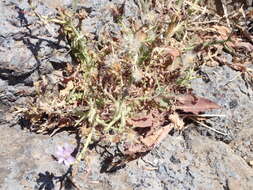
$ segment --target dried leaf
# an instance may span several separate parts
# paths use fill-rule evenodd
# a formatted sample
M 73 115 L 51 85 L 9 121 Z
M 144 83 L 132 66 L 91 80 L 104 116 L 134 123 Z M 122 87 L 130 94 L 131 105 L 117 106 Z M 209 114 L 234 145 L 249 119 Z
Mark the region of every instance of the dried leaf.
M 67 84 L 67 87 L 64 89 L 60 91 L 60 95 L 61 97 L 65 97 L 65 96 L 69 95 L 70 92 L 74 87 L 73 81 L 69 81 Z
M 244 72 L 248 71 L 247 70 L 246 66 L 242 64 L 238 63 L 235 63 L 228 65 L 233 69 L 237 71 Z
M 166 53 L 171 56 L 173 57 L 173 59 L 180 56 L 180 51 L 177 49 L 171 47 L 167 47 L 166 49 Z
M 64 84 L 65 84 L 69 82 L 70 81 L 74 80 L 76 78 L 73 76 L 69 76 L 71 77 L 65 77 L 60 81 Z
M 191 112 L 195 114 L 199 114 L 201 112 L 208 111 L 206 110 L 217 109 L 221 107 L 217 104 L 208 99 L 199 97 L 189 94 L 190 95 L 185 95 L 177 97 L 176 96 L 177 104 L 176 109 L 183 110 L 181 111 L 187 112 Z
M 146 152 L 151 149 L 148 149 L 148 147 L 145 147 L 143 144 L 137 143 L 139 144 L 133 144 L 125 146 L 126 150 L 125 152 L 124 150 L 124 154 L 127 155 L 132 155 L 136 153 L 142 152 Z
M 73 73 L 75 70 L 74 66 L 71 64 L 67 63 L 67 65 L 66 70 L 69 75 Z
M 145 137 L 140 138 L 140 142 L 138 143 L 132 144 L 125 148 L 127 148 L 127 149 L 124 153 L 128 155 L 131 155 L 137 153 L 146 152 L 152 149 L 156 146 L 162 142 L 162 141 L 174 127 L 176 125 L 172 124 L 170 124 L 157 130 L 151 135 L 149 135 Z
M 159 144 L 165 139 L 170 131 L 174 128 L 178 129 L 182 129 L 184 125 L 184 122 L 180 119 L 178 114 L 176 113 L 169 115 L 169 118 L 171 122 L 170 124 L 163 127 L 157 128 L 154 129 L 156 130 L 150 130 L 150 133 L 146 133 L 148 134 L 144 137 L 140 137 L 138 143 L 135 143 L 128 146 L 126 152 L 125 150 L 125 154 L 131 155 L 132 154 L 144 152 L 146 152 L 152 149 Z
M 67 117 L 64 117 L 60 118 L 60 119 L 57 126 L 60 128 L 70 126 L 71 124 L 71 119 Z
M 174 126 L 172 125 L 168 125 L 166 126 L 161 128 L 154 132 L 153 134 L 146 137 L 140 140 L 144 145 L 150 148 L 152 148 L 160 143 L 167 135 Z
M 128 121 L 127 121 L 129 125 L 140 128 L 144 128 L 151 127 L 153 124 L 153 119 L 154 118 L 150 117 L 150 114 L 148 115 L 136 118 L 129 119 Z
M 180 118 L 178 114 L 176 112 L 174 113 L 169 115 L 169 120 L 175 125 L 174 129 L 175 128 L 179 130 L 183 129 L 184 125 L 184 121 Z
M 253 50 L 253 45 L 251 43 L 247 42 L 238 42 L 234 44 L 234 47 L 237 48 L 243 48 L 250 52 L 252 52 Z
M 224 38 L 224 40 L 228 38 L 228 37 L 231 32 L 232 31 L 228 28 L 224 26 L 220 26 L 216 25 L 212 27 L 215 28 L 215 29 L 221 36 L 223 40 Z
M 168 56 L 172 58 L 173 60 L 180 56 L 180 51 L 178 49 L 171 47 L 156 47 L 155 49 L 154 47 L 153 54 L 155 53 L 163 57 L 168 57 Z
M 168 134 L 173 128 L 177 128 L 175 124 L 172 123 L 162 128 L 163 129 L 160 134 L 160 135 L 157 139 L 155 143 L 155 147 L 156 146 L 162 142 L 162 140 L 166 138 Z
M 163 114 L 158 113 L 158 112 L 154 110 L 149 113 L 150 114 L 146 114 L 144 113 L 140 114 L 140 116 L 133 118 L 127 120 L 128 124 L 137 128 L 140 128 L 157 127 L 161 125 L 164 119 L 162 115 Z

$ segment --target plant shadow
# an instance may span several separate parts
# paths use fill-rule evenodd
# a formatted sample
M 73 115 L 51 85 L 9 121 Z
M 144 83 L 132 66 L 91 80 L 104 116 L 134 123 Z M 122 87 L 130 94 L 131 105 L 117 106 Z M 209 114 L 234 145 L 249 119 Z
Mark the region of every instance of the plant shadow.
M 63 190 L 61 189 L 67 190 L 71 190 L 78 189 L 76 185 L 75 185 L 71 179 L 72 173 L 72 167 L 69 167 L 69 168 L 66 173 L 60 176 L 55 176 L 54 174 L 47 171 L 44 173 L 39 173 L 36 182 L 39 187 L 39 190 L 54 190 L 56 187 L 55 183 L 60 183 L 60 185 L 59 190 Z
M 90 145 L 89 147 L 92 151 L 93 148 L 100 156 L 102 160 L 100 164 L 101 165 L 100 172 L 101 173 L 114 173 L 121 169 L 125 168 L 127 163 L 135 160 L 144 156 L 149 153 L 149 151 L 131 155 L 127 155 L 122 152 L 119 146 L 120 146 L 120 143 L 117 143 L 116 146 L 112 146 L 103 144 L 99 141 L 97 141 Z

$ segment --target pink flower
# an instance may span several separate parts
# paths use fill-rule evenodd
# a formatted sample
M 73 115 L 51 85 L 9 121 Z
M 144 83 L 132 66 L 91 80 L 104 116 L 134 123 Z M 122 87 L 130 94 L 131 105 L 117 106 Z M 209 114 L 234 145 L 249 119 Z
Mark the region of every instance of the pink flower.
M 57 158 L 58 163 L 62 163 L 67 166 L 69 166 L 74 163 L 75 159 L 71 154 L 73 153 L 74 149 L 74 147 L 70 146 L 70 145 L 66 143 L 62 146 L 58 146 L 57 149 L 55 157 Z

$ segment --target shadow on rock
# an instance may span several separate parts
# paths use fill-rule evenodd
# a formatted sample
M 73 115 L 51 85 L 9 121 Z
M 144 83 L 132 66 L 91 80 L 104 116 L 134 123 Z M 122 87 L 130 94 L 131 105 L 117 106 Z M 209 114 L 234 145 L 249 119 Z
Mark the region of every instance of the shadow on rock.
M 37 184 L 39 188 L 37 189 L 42 190 L 54 190 L 56 187 L 56 183 L 60 183 L 60 185 L 59 190 L 63 189 L 68 190 L 78 189 L 76 185 L 72 182 L 71 178 L 72 172 L 72 167 L 70 167 L 67 171 L 66 173 L 61 176 L 55 176 L 54 174 L 47 171 L 44 173 L 39 173 L 38 178 L 36 181 Z
M 55 187 L 54 183 L 54 179 L 55 177 L 53 173 L 49 173 L 48 171 L 46 172 L 44 173 L 46 174 L 40 173 L 39 172 L 39 177 L 36 181 L 39 186 L 39 190 L 53 190 Z
M 142 157 L 146 155 L 149 151 L 140 153 L 138 153 L 131 155 L 127 155 L 122 152 L 120 147 L 118 147 L 122 145 L 119 143 L 117 143 L 116 146 L 110 146 L 107 144 L 102 143 L 104 142 L 97 141 L 90 145 L 89 148 L 91 149 L 95 148 L 95 150 L 100 156 L 102 160 L 100 163 L 101 168 L 100 169 L 100 173 L 114 173 L 121 169 L 125 168 L 125 167 L 127 163 Z

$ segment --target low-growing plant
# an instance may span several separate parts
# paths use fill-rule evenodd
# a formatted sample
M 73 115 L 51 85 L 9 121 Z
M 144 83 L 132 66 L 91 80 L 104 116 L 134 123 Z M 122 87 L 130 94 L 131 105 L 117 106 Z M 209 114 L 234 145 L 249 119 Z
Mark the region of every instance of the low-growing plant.
M 121 20 L 117 19 L 118 25 L 121 29 L 116 37 L 105 32 L 100 34 L 98 39 L 91 38 L 79 28 L 80 24 L 85 17 L 81 12 L 75 12 L 60 8 L 56 18 L 45 18 L 39 14 L 40 18 L 59 25 L 61 33 L 68 44 L 73 63 L 67 65 L 61 79 L 58 92 L 45 90 L 45 81 L 37 82 L 38 94 L 35 100 L 25 112 L 26 116 L 31 122 L 34 130 L 41 133 L 49 133 L 54 134 L 63 128 L 71 128 L 81 137 L 82 147 L 74 163 L 78 163 L 82 159 L 90 144 L 96 141 L 105 141 L 111 144 L 124 144 L 123 154 L 130 156 L 149 151 L 163 140 L 170 130 L 175 129 L 183 130 L 184 124 L 176 109 L 196 114 L 209 109 L 217 108 L 216 104 L 189 94 L 183 98 L 179 96 L 188 92 L 190 81 L 196 77 L 195 70 L 197 61 L 202 60 L 205 64 L 208 60 L 212 60 L 211 56 L 202 56 L 215 51 L 214 55 L 231 40 L 232 32 L 213 30 L 220 24 L 212 20 L 220 18 L 205 8 L 198 6 L 198 1 L 148 1 L 140 0 L 138 5 L 140 9 L 140 19 L 133 20 L 119 15 L 122 11 L 113 10 Z M 77 10 L 77 1 L 75 1 L 74 10 Z M 210 34 L 216 32 L 216 37 Z M 176 107 L 178 101 L 181 107 Z M 195 59 L 199 53 L 199 60 Z

